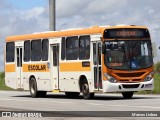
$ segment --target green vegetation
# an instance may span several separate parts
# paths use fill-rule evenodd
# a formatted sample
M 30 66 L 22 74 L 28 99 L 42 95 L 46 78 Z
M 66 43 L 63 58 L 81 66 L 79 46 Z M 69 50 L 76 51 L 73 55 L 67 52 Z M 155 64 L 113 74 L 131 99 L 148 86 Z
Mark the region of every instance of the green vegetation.
M 154 64 L 154 69 L 155 73 L 159 73 L 160 75 L 160 62 L 156 62 L 158 63 Z
M 160 94 L 160 62 L 157 62 L 154 66 L 155 75 L 154 76 L 154 88 L 153 93 L 158 94 Z
M 154 76 L 154 88 L 153 93 L 156 94 L 160 94 L 160 73 L 156 73 Z
M 6 73 L 2 72 L 0 74 L 0 90 L 14 90 L 10 88 L 5 85 L 5 81 L 4 78 L 5 74 Z

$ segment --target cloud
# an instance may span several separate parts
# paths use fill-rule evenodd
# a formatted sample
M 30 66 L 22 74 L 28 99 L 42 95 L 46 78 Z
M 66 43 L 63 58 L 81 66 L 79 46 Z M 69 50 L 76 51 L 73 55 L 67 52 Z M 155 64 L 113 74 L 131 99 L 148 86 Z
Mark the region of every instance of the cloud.
M 58 22 L 57 20 L 58 29 L 62 29 L 61 28 L 60 24 L 63 23 L 58 21 L 64 21 L 62 22 L 66 24 L 64 25 L 69 27 L 74 26 L 78 26 L 76 27 L 87 26 L 104 25 L 108 24 L 112 25 L 121 24 L 141 24 L 148 25 L 147 21 L 151 19 L 152 20 L 153 19 L 153 15 L 152 13 L 156 11 L 158 14 L 159 6 L 156 4 L 160 2 L 157 0 L 149 1 L 151 0 L 140 0 L 142 1 L 136 0 L 132 1 L 126 0 L 120 1 L 122 0 L 104 0 L 106 1 L 98 0 L 91 0 L 93 1 L 87 0 L 84 1 L 80 0 L 70 0 L 69 2 L 66 0 L 60 0 L 62 1 L 57 1 L 57 13 L 56 11 Z M 78 20 L 76 19 L 77 17 L 75 16 L 79 16 L 79 24 L 76 24 Z
M 141 25 L 146 26 L 149 28 L 151 36 L 153 42 L 156 42 L 157 48 L 158 57 L 155 57 L 155 61 L 156 61 L 160 60 L 159 55 L 160 57 L 160 53 L 158 48 L 160 45 L 159 37 L 158 35 L 160 32 L 160 24 L 159 26 L 160 18 L 160 12 L 159 14 L 160 9 L 159 4 L 159 0 L 131 0 L 104 0 L 106 1 L 98 0 L 91 0 L 93 1 L 87 0 L 84 1 L 80 0 L 70 0 L 69 2 L 66 0 L 62 0 L 57 2 L 57 23 L 58 29 L 63 29 L 81 27 L 87 27 L 101 25 L 113 25 L 122 24 Z
M 2 3 L 4 4 L 0 4 L 1 11 L 0 12 L 0 32 L 0 48 L 1 46 L 0 53 L 0 57 L 3 58 L 4 58 L 4 54 L 5 38 L 8 36 L 12 35 L 25 34 L 37 32 L 42 31 L 47 31 L 49 27 L 48 24 L 49 24 L 48 15 L 48 8 L 42 7 L 35 7 L 29 10 L 22 10 L 20 11 L 12 6 L 13 5 L 3 2 Z M 4 59 L 0 59 L 0 70 L 1 72 L 4 68 L 3 69 Z

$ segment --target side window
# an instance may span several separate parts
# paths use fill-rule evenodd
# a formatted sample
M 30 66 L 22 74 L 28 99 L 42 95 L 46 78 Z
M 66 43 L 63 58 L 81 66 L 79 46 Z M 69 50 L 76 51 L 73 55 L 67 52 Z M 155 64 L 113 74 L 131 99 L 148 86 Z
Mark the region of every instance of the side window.
M 62 38 L 61 47 L 61 60 L 64 60 L 66 56 L 66 42 L 65 37 Z
M 94 65 L 97 65 L 97 56 L 96 53 L 97 55 L 96 50 L 96 43 L 93 43 L 93 61 Z
M 77 60 L 78 59 L 79 47 L 78 36 L 74 36 L 76 37 L 68 37 L 66 40 L 66 59 L 69 60 Z
M 100 66 L 101 64 L 101 57 L 102 47 L 101 43 L 98 43 L 98 58 L 99 62 L 98 60 L 99 64 Z
M 30 61 L 31 51 L 31 47 L 29 39 L 28 41 L 25 41 L 24 44 L 24 60 L 25 62 Z
M 31 61 L 40 61 L 41 59 L 41 48 L 42 44 L 41 46 L 41 40 L 40 39 L 38 40 L 32 40 L 31 43 Z
M 15 56 L 15 43 L 13 42 L 8 42 L 6 45 L 6 62 L 14 62 Z
M 85 60 L 90 58 L 90 36 L 81 36 L 79 40 L 79 59 L 82 60 L 84 59 Z
M 42 61 L 47 61 L 48 59 L 48 48 L 49 44 L 48 39 L 43 39 L 42 42 L 42 54 L 41 52 L 42 57 Z

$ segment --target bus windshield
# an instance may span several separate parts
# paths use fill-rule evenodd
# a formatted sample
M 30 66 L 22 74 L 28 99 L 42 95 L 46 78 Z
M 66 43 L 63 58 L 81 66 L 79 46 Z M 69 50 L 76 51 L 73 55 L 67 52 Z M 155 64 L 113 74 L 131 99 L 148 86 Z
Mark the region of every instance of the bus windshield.
M 135 70 L 147 68 L 152 66 L 153 64 L 152 52 L 151 41 L 149 40 L 123 40 L 119 41 L 121 40 L 117 40 L 113 41 L 106 41 L 105 44 L 105 64 L 108 68 L 122 70 Z

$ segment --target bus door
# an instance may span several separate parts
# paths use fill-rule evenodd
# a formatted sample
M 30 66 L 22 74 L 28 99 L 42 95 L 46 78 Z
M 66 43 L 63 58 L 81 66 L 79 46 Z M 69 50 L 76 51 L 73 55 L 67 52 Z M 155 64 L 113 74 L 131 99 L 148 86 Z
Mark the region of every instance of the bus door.
M 55 90 L 59 90 L 59 44 L 54 44 L 52 45 L 51 46 L 51 74 L 52 86 L 53 84 L 52 88 Z
M 16 72 L 17 76 L 16 74 L 17 78 L 17 87 L 18 89 L 22 89 L 23 88 L 23 84 L 22 73 L 22 47 L 21 46 L 17 46 L 16 49 Z
M 102 69 L 101 71 L 102 67 L 101 62 L 101 57 L 102 45 L 101 41 L 96 41 L 98 42 L 94 42 L 93 45 L 93 64 L 94 78 L 94 86 L 95 90 L 99 90 L 102 89 L 102 71 L 101 73 Z

